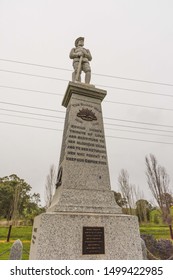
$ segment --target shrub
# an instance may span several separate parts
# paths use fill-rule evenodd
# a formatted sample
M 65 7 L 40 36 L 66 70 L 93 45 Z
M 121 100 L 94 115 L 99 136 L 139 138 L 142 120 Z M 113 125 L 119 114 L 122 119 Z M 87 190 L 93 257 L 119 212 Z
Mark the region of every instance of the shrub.
M 147 248 L 149 252 L 155 256 L 156 258 L 164 260 L 171 258 L 173 255 L 173 244 L 170 240 L 164 239 L 160 239 L 156 240 L 153 236 L 154 235 L 141 235 L 142 238 L 145 242 Z

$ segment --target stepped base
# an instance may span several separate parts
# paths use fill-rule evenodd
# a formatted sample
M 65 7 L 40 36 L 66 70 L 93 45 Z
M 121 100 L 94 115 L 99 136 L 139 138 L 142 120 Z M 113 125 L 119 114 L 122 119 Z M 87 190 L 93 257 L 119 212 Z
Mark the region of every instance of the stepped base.
M 60 187 L 56 193 L 54 197 L 53 201 L 50 207 L 47 211 L 48 212 L 82 212 L 89 213 L 87 212 L 100 213 L 117 213 L 121 214 L 122 212 L 121 208 L 115 203 L 115 200 L 113 191 L 105 191 L 78 189 L 70 189 L 62 188 Z
M 136 217 L 120 214 L 108 214 L 66 213 L 59 212 L 55 213 L 51 212 L 42 214 L 36 217 L 34 221 L 30 255 L 30 260 L 78 260 L 127 260 L 142 259 L 142 251 L 139 230 L 138 222 Z

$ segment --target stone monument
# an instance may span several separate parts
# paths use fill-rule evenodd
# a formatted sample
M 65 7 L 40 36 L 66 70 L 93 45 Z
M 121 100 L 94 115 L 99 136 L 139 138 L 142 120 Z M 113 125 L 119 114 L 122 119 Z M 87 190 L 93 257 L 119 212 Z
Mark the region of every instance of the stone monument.
M 83 45 L 81 45 L 78 54 L 77 66 L 74 66 L 73 81 L 68 84 L 66 92 L 63 99 L 62 104 L 66 109 L 66 114 L 59 166 L 56 187 L 56 191 L 51 205 L 47 212 L 36 217 L 34 221 L 30 254 L 30 259 L 57 259 L 61 260 L 65 259 L 88 260 L 136 259 L 142 259 L 142 250 L 137 217 L 122 214 L 121 208 L 115 202 L 113 191 L 111 191 L 105 138 L 101 104 L 106 95 L 106 91 L 95 87 L 89 84 L 91 71 L 88 60 L 86 68 L 83 64 L 87 55 L 82 51 Z M 85 83 L 81 83 L 80 78 L 81 70 L 85 72 Z M 83 37 L 79 37 L 75 42 L 76 47 Z
M 21 260 L 22 258 L 23 245 L 21 241 L 19 239 L 15 241 L 12 246 L 10 252 L 9 260 Z

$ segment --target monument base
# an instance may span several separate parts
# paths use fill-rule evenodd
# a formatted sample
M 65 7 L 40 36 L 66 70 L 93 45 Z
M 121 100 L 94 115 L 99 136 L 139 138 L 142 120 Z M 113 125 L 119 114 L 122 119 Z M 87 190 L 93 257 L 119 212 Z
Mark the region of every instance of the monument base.
M 142 259 L 142 251 L 137 217 L 120 214 L 78 213 L 48 212 L 40 215 L 35 218 L 34 222 L 31 245 L 30 256 L 30 260 L 78 260 L 125 260 Z

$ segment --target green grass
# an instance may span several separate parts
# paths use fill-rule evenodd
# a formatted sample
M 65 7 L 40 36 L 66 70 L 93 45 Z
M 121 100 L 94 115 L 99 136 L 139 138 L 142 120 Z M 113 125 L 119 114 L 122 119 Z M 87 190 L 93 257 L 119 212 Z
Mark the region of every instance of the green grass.
M 23 260 L 27 260 L 29 257 L 30 244 L 32 231 L 32 227 L 31 226 L 19 227 L 15 227 L 13 226 L 11 230 L 10 242 L 6 242 L 8 231 L 8 227 L 0 227 L 0 260 L 8 260 L 9 258 L 10 251 L 9 251 L 15 240 L 19 239 L 22 241 L 23 245 L 23 251 L 22 258 Z M 6 251 L 7 251 L 5 254 L 1 255 L 1 254 Z
M 31 240 L 32 228 L 31 226 L 15 227 L 14 225 L 11 230 L 11 236 L 10 238 L 11 240 L 15 240 L 20 239 L 21 241 L 26 240 Z M 6 240 L 8 232 L 9 227 L 0 227 L 0 240 Z
M 1 242 L 0 244 L 0 260 L 9 260 L 10 252 L 10 248 L 12 247 L 13 243 L 14 242 L 7 242 L 9 243 L 5 242 L 3 243 Z M 28 260 L 29 258 L 30 242 L 24 243 L 23 241 L 23 249 L 22 260 Z M 3 253 L 5 254 L 1 255 Z
M 12 245 L 12 243 L 10 242 L 8 243 L 0 243 L 0 255 L 0 260 L 8 260 L 9 258 L 9 254 L 10 252 L 9 251 Z M 1 255 L 3 252 L 5 254 Z
M 156 239 L 170 239 L 170 234 L 168 226 L 154 226 L 146 225 L 148 226 L 144 225 L 146 226 L 140 226 L 140 233 L 143 234 L 153 235 Z
M 0 227 L 0 260 L 8 260 L 9 258 L 9 251 L 12 245 L 15 240 L 19 239 L 22 241 L 23 245 L 23 252 L 22 259 L 26 261 L 29 257 L 30 244 L 32 231 L 32 226 L 25 226 L 17 227 L 13 226 L 11 232 L 10 242 L 6 242 L 8 231 L 8 227 Z M 169 229 L 168 226 L 164 226 L 149 224 L 145 225 L 141 225 L 140 228 L 140 233 L 143 234 L 149 234 L 153 235 L 156 239 L 170 239 Z M 1 254 L 6 251 L 8 251 L 6 253 L 1 256 Z

